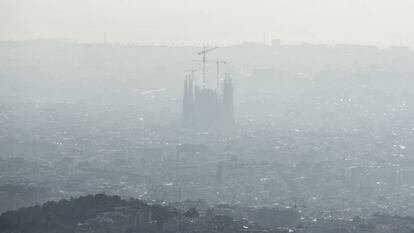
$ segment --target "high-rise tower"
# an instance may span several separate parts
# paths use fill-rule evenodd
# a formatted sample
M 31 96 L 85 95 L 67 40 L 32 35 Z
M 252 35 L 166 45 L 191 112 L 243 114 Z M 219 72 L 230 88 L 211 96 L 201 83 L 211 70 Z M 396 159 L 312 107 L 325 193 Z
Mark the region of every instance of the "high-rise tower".
M 183 100 L 182 119 L 182 123 L 185 128 L 187 128 L 191 127 L 193 120 L 193 114 L 194 114 L 193 110 L 194 106 L 193 87 L 193 79 L 190 75 L 186 75 L 184 82 L 184 91 Z
M 182 115 L 182 119 L 184 128 L 196 130 L 203 130 L 226 131 L 234 129 L 235 123 L 234 115 L 233 96 L 234 93 L 232 80 L 229 74 L 226 74 L 224 79 L 222 93 L 219 93 L 215 90 L 197 86 L 193 87 L 193 78 L 187 74 L 184 83 L 183 108 Z
M 203 66 L 202 81 L 200 86 L 193 86 L 193 76 L 194 70 L 190 70 L 192 75 L 186 75 L 184 83 L 183 108 L 182 119 L 184 128 L 188 129 L 205 131 L 210 130 L 221 132 L 233 129 L 235 125 L 234 114 L 233 95 L 234 93 L 232 80 L 227 72 L 225 75 L 222 88 L 220 88 L 220 75 L 219 68 L 220 64 L 225 64 L 228 62 L 218 59 L 215 62 L 217 66 L 217 89 L 208 88 L 206 84 L 206 63 L 211 61 L 206 61 L 206 53 L 218 48 L 216 47 L 208 49 L 204 47 L 202 51 L 197 54 L 204 56 L 202 62 Z
M 231 129 L 235 126 L 234 111 L 234 105 L 233 100 L 234 90 L 232 80 L 229 73 L 228 72 L 225 76 L 223 86 L 222 110 L 222 128 L 226 130 Z

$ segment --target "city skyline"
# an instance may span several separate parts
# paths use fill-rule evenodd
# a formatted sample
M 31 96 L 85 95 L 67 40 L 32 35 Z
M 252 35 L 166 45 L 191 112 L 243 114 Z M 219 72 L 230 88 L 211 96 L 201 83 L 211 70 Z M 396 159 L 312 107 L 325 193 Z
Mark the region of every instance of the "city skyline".
M 180 0 L 173 3 L 159 0 L 150 2 L 138 1 L 98 1 L 93 0 L 79 1 L 23 0 L 18 2 L 7 0 L 1 0 L 0 5 L 0 29 L 1 27 L 0 40 L 67 39 L 82 42 L 103 42 L 105 32 L 107 42 L 126 43 L 147 43 L 173 45 L 236 44 L 246 41 L 269 43 L 272 38 L 282 38 L 285 43 L 301 43 L 305 42 L 333 44 L 337 43 L 366 44 L 382 46 L 390 46 L 401 45 L 412 46 L 414 42 L 414 30 L 410 28 L 411 17 L 411 9 L 414 9 L 414 3 L 403 0 L 394 3 L 369 0 L 364 2 L 353 0 L 344 2 L 337 0 L 287 1 L 281 0 L 275 1 L 261 0 L 260 4 L 247 1 L 192 1 Z

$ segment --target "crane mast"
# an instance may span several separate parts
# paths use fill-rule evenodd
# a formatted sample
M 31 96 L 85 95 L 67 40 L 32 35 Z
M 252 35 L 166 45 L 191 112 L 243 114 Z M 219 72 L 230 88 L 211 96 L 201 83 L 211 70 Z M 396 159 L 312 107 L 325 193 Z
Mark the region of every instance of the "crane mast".
M 202 86 L 204 89 L 206 82 L 206 53 L 207 53 L 218 48 L 219 47 L 215 47 L 207 49 L 206 47 L 203 47 L 202 51 L 199 52 L 198 55 L 202 55 L 203 56 L 202 61 L 203 65 L 202 70 Z

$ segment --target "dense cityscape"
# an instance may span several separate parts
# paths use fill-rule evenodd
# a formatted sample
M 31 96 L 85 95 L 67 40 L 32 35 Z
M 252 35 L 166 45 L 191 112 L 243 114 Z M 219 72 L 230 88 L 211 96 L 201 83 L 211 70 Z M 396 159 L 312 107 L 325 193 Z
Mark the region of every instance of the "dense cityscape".
M 206 65 L 206 84 L 200 83 L 202 64 L 190 62 L 198 56 L 199 47 L 144 46 L 132 44 L 84 44 L 62 41 L 1 41 L 0 47 L 0 213 L 25 207 L 102 193 L 126 200 L 133 198 L 144 203 L 176 208 L 179 213 L 172 221 L 185 221 L 195 233 L 200 223 L 211 220 L 212 216 L 228 216 L 239 220 L 233 232 L 254 228 L 252 220 L 264 229 L 275 229 L 282 232 L 410 232 L 414 227 L 414 184 L 411 178 L 414 172 L 412 142 L 414 135 L 412 79 L 414 54 L 409 47 L 378 48 L 373 46 L 304 44 L 286 45 L 277 38 L 271 44 L 249 43 L 218 48 L 207 55 L 225 59 L 221 73 L 217 69 L 217 83 L 223 83 L 222 90 L 216 82 L 216 66 L 214 62 Z M 220 91 L 229 90 L 233 99 L 223 96 L 223 105 L 234 107 L 234 113 L 217 109 L 228 109 L 213 101 L 210 109 L 196 109 L 203 105 L 201 96 L 186 102 L 185 95 L 193 95 L 189 88 L 190 78 L 193 83 L 212 87 L 211 96 L 220 95 Z M 129 204 L 115 202 L 108 210 L 129 216 Z M 211 128 L 193 122 L 213 120 L 227 124 L 216 124 Z M 197 211 L 198 220 L 184 216 L 192 207 Z M 191 123 L 182 122 L 186 111 Z M 161 232 L 167 229 L 158 227 L 152 230 Z M 195 67 L 193 74 L 185 70 Z M 178 227 L 175 232 L 187 232 Z M 219 129 L 235 124 L 223 131 Z

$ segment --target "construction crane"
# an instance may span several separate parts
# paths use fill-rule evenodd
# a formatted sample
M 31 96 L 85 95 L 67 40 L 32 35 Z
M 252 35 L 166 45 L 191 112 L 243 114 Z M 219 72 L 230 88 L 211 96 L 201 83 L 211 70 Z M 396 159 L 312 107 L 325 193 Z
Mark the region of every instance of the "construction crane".
M 213 61 L 214 60 L 193 60 L 193 62 L 202 62 L 204 67 L 206 63 L 215 63 L 217 67 L 217 94 L 219 94 L 220 88 L 220 64 L 226 64 L 226 61 L 222 60 L 221 61 L 218 57 L 217 60 Z M 205 82 L 203 82 L 203 87 L 205 87 Z M 186 71 L 188 72 L 191 70 Z
M 215 47 L 209 48 L 203 47 L 202 51 L 198 52 L 198 55 L 202 55 L 203 56 L 202 60 L 203 64 L 202 77 L 202 86 L 205 87 L 206 79 L 206 53 L 207 53 L 214 50 L 218 48 L 219 47 Z
M 219 95 L 220 91 L 220 74 L 219 70 L 220 64 L 226 64 L 226 61 L 222 60 L 219 60 L 218 57 L 216 61 L 217 69 L 217 95 Z

